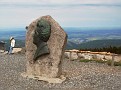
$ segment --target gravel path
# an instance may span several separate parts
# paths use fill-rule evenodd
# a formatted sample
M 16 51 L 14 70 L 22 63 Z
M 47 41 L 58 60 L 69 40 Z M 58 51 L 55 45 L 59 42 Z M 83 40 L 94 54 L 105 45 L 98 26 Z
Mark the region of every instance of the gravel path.
M 112 67 L 105 64 L 101 64 L 93 62 L 84 63 L 77 61 L 70 61 L 66 59 L 63 62 L 63 73 L 66 75 L 67 79 L 66 81 L 61 84 L 50 84 L 46 82 L 42 81 L 32 80 L 34 79 L 23 78 L 21 75 L 21 73 L 25 71 L 26 67 L 25 68 L 26 63 L 25 59 L 25 55 L 16 54 L 12 55 L 4 55 L 0 54 L 0 90 L 121 90 L 121 67 Z

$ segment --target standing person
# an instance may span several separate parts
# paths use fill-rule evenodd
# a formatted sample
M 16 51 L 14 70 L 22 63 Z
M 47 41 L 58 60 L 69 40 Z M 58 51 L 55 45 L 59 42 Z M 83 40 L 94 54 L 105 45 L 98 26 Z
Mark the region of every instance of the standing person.
M 13 47 L 15 47 L 15 39 L 12 37 L 10 37 L 10 43 L 9 54 L 12 54 Z

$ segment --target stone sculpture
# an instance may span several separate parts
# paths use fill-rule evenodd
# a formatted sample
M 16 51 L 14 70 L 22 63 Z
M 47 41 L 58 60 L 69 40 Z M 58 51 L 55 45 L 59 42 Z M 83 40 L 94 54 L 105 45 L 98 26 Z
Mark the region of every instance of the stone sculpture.
M 22 76 L 31 78 L 35 78 L 39 80 L 43 80 L 48 82 L 51 83 L 62 83 L 65 79 L 62 74 L 62 65 L 65 49 L 64 50 L 67 40 L 67 35 L 57 22 L 50 16 L 48 15 L 49 16 L 44 16 L 37 19 L 30 24 L 27 29 L 26 38 L 26 54 L 27 66 L 26 72 L 22 74 Z
M 51 32 L 51 26 L 50 25 L 46 20 L 42 19 L 38 21 L 37 24 L 37 28 L 36 26 L 35 32 L 33 36 L 33 42 L 37 47 L 37 49 L 34 55 L 33 61 L 34 60 L 38 60 L 36 59 L 43 55 L 49 54 L 50 53 L 47 45 L 47 42 L 50 36 Z

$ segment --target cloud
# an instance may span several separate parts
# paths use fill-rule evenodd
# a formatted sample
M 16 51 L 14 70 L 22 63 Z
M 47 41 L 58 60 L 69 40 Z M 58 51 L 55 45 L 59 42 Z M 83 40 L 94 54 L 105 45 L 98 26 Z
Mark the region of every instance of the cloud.
M 58 21 L 60 25 L 65 26 L 93 26 L 91 27 L 96 26 L 112 26 L 112 27 L 117 25 L 120 26 L 121 24 L 121 4 L 121 0 L 0 0 L 0 5 L 1 11 L 0 18 L 1 22 L 0 23 L 0 27 L 3 26 L 21 26 L 25 26 L 27 25 L 35 19 L 39 17 L 40 16 L 47 15 L 51 15 L 54 19 Z
M 48 3 L 48 1 L 51 3 L 58 4 L 121 4 L 121 0 L 119 0 L 37 0 L 41 2 L 46 1 L 44 2 Z
M 121 0 L 0 0 L 1 3 L 25 3 L 32 4 L 30 3 L 36 4 L 34 3 L 39 4 L 37 3 L 42 4 L 62 4 L 60 5 L 65 4 L 121 4 Z
M 44 9 L 42 8 L 46 9 L 44 8 L 48 9 L 46 8 L 51 9 L 49 8 L 54 9 L 62 8 L 66 8 L 70 7 L 68 8 L 75 7 L 81 7 L 86 6 L 97 7 L 101 6 L 110 7 L 114 6 L 115 7 L 121 7 L 121 0 L 114 0 L 116 1 L 112 0 L 106 0 L 108 1 L 102 0 L 28 0 L 30 1 L 24 0 L 1 0 L 0 3 L 0 7 L 11 7 L 15 8 L 13 7 L 20 8 L 29 8 L 33 7 L 34 8 L 39 8 Z

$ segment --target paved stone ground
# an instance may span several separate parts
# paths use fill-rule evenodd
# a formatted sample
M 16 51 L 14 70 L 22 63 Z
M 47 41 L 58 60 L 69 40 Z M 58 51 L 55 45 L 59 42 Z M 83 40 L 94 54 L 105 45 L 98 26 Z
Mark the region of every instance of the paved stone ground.
M 10 55 L 4 55 L 0 54 L 0 90 L 121 90 L 121 67 L 113 67 L 109 66 L 106 64 L 101 64 L 93 62 L 84 63 L 77 61 L 70 61 L 67 59 L 66 58 L 63 62 L 63 72 L 66 76 L 67 77 L 66 81 L 61 84 L 50 84 L 46 82 L 42 81 L 32 80 L 34 79 L 23 78 L 20 74 L 26 70 L 26 64 L 25 55 L 16 54 Z

